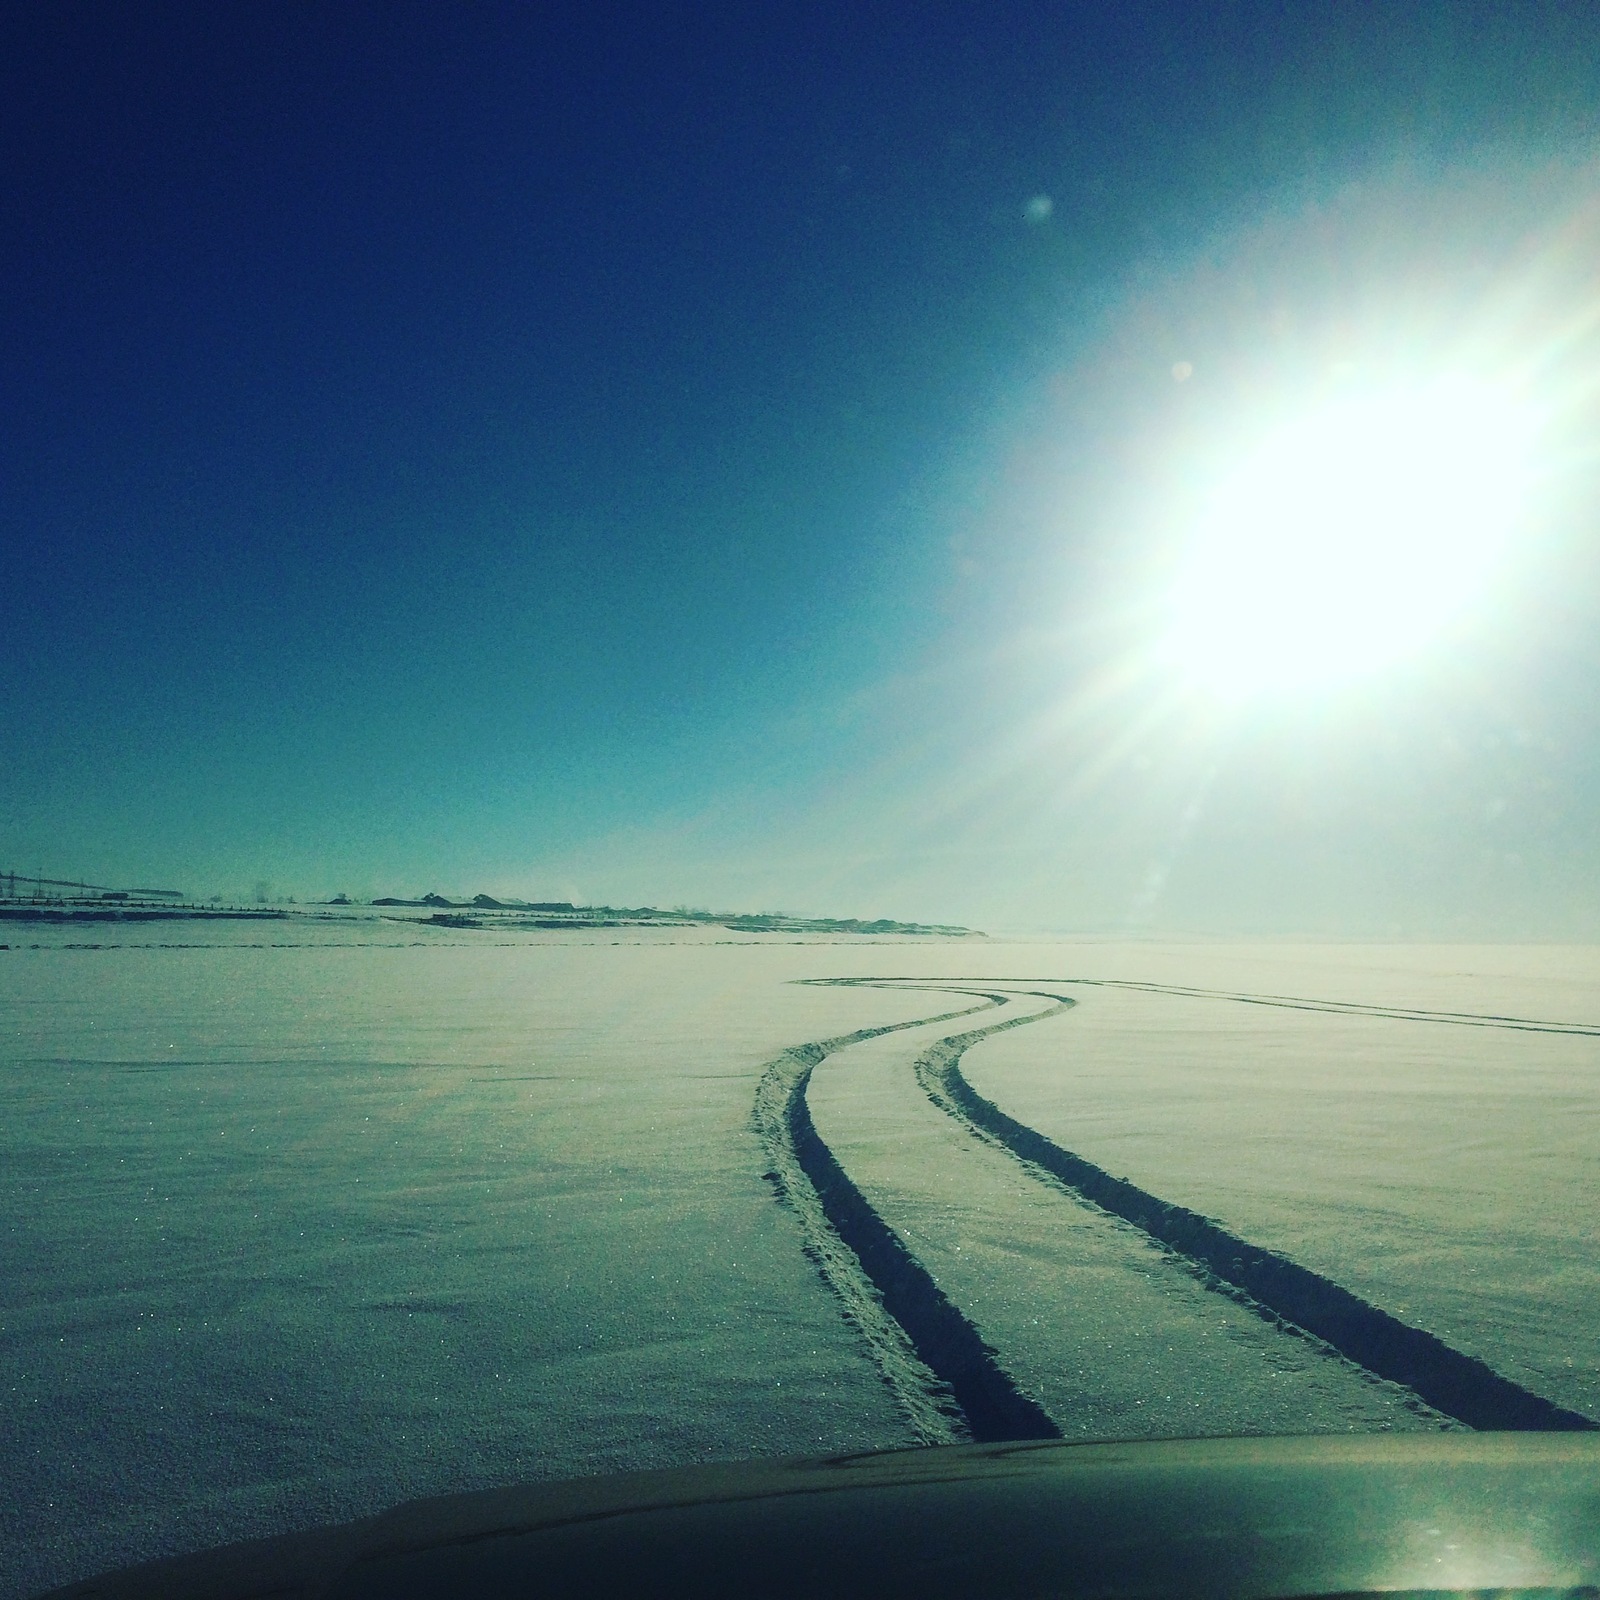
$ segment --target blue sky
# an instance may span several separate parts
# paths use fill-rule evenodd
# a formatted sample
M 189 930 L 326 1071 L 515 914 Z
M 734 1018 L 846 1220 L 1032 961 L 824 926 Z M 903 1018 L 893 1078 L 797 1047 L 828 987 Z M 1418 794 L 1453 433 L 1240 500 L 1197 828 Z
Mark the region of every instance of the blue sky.
M 1125 662 L 1140 623 L 1140 573 L 1159 556 L 1161 476 L 1251 384 L 1291 394 L 1320 325 L 1405 292 L 1464 319 L 1528 281 L 1549 327 L 1577 317 L 1600 85 L 1600 20 L 1570 5 L 1047 5 L 14 7 L 0 28 L 1 868 L 234 893 L 266 878 L 283 894 L 466 890 L 1090 929 L 1566 934 L 1598 931 L 1589 469 L 1569 465 L 1560 511 L 1453 653 L 1359 692 L 1231 720 L 1161 709 Z M 1562 349 L 1562 392 L 1578 392 L 1586 347 Z

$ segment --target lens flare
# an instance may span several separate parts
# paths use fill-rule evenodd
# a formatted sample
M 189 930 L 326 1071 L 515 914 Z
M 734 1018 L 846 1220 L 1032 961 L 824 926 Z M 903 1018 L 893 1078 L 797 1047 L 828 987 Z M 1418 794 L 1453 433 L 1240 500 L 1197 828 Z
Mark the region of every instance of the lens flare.
M 1231 699 L 1330 684 L 1366 675 L 1420 649 L 1483 588 L 1519 521 L 1527 495 L 1530 428 L 1526 409 L 1507 388 L 1456 380 L 1340 399 L 1271 431 L 1210 494 L 1171 596 L 1169 652 L 1193 682 Z

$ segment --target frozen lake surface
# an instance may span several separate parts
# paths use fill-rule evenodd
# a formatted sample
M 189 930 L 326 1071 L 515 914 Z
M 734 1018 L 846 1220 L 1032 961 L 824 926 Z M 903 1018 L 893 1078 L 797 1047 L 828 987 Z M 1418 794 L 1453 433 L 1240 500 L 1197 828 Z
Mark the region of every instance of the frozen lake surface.
M 197 924 L 57 933 L 28 929 L 29 947 L 0 951 L 0 1249 L 1 1594 L 19 1596 L 125 1561 L 362 1514 L 403 1498 L 508 1481 L 716 1459 L 905 1445 L 922 1434 L 803 1246 L 796 1212 L 778 1203 L 751 1111 L 765 1069 L 788 1049 L 981 1003 L 940 991 L 797 984 L 797 978 L 1054 979 L 1077 1005 L 975 1044 L 962 1069 L 980 1093 L 1068 1149 L 1297 1260 L 1559 1405 L 1600 1417 L 1600 1289 L 1592 1264 L 1600 1138 L 1600 1039 L 1577 1032 L 1257 1005 L 1232 994 L 1600 1027 L 1600 952 L 1586 949 L 1146 945 L 730 937 L 720 930 L 504 936 L 358 923 L 312 927 Z M 808 1097 L 817 1132 L 868 1201 L 1016 1381 L 1068 1435 L 1445 1426 L 1450 1420 L 1209 1288 L 1123 1225 L 1051 1188 L 935 1108 L 913 1076 L 919 1051 L 976 1017 L 843 1044 L 813 1067 Z M 1106 986 L 1108 980 L 1216 991 L 1189 995 Z

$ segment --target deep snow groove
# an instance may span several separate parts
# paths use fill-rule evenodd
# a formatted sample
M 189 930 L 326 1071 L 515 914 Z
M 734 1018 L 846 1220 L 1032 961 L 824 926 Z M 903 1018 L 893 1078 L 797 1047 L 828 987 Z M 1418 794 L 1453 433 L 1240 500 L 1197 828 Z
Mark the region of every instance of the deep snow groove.
M 1032 1166 L 1060 1180 L 1094 1204 L 1137 1227 L 1214 1278 L 1247 1292 L 1258 1304 L 1312 1334 L 1376 1376 L 1406 1386 L 1434 1408 L 1476 1429 L 1585 1430 L 1600 1427 L 1593 1419 L 1549 1402 L 1426 1332 L 1402 1322 L 1348 1290 L 1279 1253 L 1251 1245 L 1207 1217 L 1157 1197 L 1060 1146 L 1004 1112 L 974 1090 L 958 1068 L 966 1049 L 995 1032 L 1066 1009 L 1067 1001 L 1055 1010 L 1013 1019 L 940 1040 L 914 1063 L 918 1080 L 936 1105 Z
M 863 1335 L 884 1379 L 923 1443 L 1058 1438 L 1061 1432 L 1041 1409 L 1017 1390 L 981 1337 L 845 1174 L 812 1123 L 804 1094 L 814 1067 L 834 1051 L 892 1031 L 949 1020 L 1006 1003 L 1006 996 L 990 993 L 975 1007 L 793 1047 L 768 1064 L 758 1085 L 753 1120 L 769 1160 L 767 1176 L 800 1223 L 804 1248 L 841 1303 L 846 1317 Z
M 1502 1014 L 1477 1013 L 1388 1006 L 1371 1003 L 1221 990 L 1126 979 L 1067 977 L 991 977 L 979 979 L 949 978 L 949 984 L 1006 985 L 1015 990 L 1018 986 L 1040 984 L 1119 989 L 1189 998 L 1214 999 L 1261 1007 L 1473 1027 L 1585 1037 L 1600 1037 L 1600 1025 L 1535 1019 Z M 933 986 L 924 980 L 866 977 L 845 979 L 799 980 L 810 983 L 895 988 L 908 987 L 927 988 Z
M 1101 979 L 1076 979 L 1072 980 L 1030 980 L 1026 981 L 1069 981 L 1087 986 L 1114 988 L 1195 998 L 1211 998 L 1270 1008 L 1291 1009 L 1408 1021 L 1424 1021 L 1452 1025 L 1600 1038 L 1600 1027 L 1588 1024 L 1557 1022 L 1513 1016 L 1383 1006 L 1375 1004 L 1207 989 L 1131 980 Z

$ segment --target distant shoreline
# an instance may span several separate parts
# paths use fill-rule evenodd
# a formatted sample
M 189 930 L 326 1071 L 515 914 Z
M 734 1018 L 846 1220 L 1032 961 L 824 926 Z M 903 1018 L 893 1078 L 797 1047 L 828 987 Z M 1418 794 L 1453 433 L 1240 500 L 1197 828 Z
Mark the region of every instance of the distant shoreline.
M 720 927 L 736 932 L 820 933 L 878 935 L 891 934 L 943 938 L 984 938 L 982 931 L 956 926 L 876 920 L 795 917 L 774 913 L 717 913 L 696 910 L 528 905 L 505 902 L 453 902 L 434 896 L 414 901 L 383 899 L 362 906 L 346 901 L 294 907 L 236 907 L 92 901 L 51 901 L 23 904 L 0 902 L 0 921 L 49 924 L 240 920 L 354 921 L 371 919 L 427 927 L 473 930 L 544 930 L 616 928 Z M 427 917 L 395 915 L 403 909 L 434 909 Z

